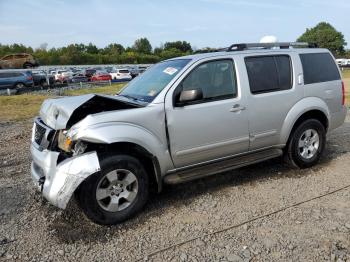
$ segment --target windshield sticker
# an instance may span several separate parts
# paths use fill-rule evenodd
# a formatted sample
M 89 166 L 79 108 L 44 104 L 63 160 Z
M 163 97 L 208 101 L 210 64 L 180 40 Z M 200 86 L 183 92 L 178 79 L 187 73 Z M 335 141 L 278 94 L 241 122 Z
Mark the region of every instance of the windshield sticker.
M 176 68 L 170 67 L 168 67 L 164 70 L 162 71 L 167 74 L 172 75 L 178 71 Z

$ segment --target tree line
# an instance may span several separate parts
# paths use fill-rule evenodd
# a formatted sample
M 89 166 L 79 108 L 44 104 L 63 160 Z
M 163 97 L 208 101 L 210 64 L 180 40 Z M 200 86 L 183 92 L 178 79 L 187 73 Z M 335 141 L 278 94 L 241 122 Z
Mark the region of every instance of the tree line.
M 130 48 L 117 43 L 112 43 L 103 48 L 99 48 L 92 43 L 86 44 L 71 44 L 65 47 L 53 48 L 48 49 L 47 44 L 43 44 L 38 48 L 34 49 L 30 47 L 20 44 L 4 45 L 0 44 L 0 57 L 10 54 L 17 53 L 28 53 L 32 54 L 39 60 L 41 65 L 65 65 L 69 64 L 73 65 L 92 64 L 129 64 L 154 63 L 171 58 L 191 54 L 195 51 L 191 44 L 185 41 L 180 41 L 168 42 L 154 49 L 147 38 L 141 38 L 136 40 Z M 350 59 L 350 50 L 344 50 L 347 44 L 342 33 L 337 31 L 330 23 L 322 22 L 314 27 L 306 30 L 297 40 L 303 42 L 310 42 L 318 44 L 319 47 L 327 48 L 332 51 L 336 57 L 346 57 Z M 209 47 L 205 50 L 212 50 Z

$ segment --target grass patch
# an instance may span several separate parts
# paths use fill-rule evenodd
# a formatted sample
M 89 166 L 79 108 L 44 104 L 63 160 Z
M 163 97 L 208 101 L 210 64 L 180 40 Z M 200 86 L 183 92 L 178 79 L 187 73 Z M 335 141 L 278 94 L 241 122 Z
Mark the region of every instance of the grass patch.
M 51 95 L 23 94 L 21 95 L 9 96 L 0 96 L 0 121 L 19 121 L 29 119 L 39 114 L 38 113 L 41 105 L 44 100 L 50 98 L 55 97 Z M 125 84 L 114 84 L 110 86 L 88 88 L 84 89 L 72 90 L 67 90 L 62 94 L 70 96 L 86 94 L 93 93 L 114 94 L 118 92 Z
M 350 69 L 344 69 L 342 72 L 342 78 L 350 78 Z
M 120 89 L 121 91 L 122 87 L 126 84 L 122 83 L 118 83 L 120 84 L 115 84 L 99 87 L 87 88 L 83 89 L 67 90 L 64 93 L 64 95 L 80 95 L 94 93 L 99 94 L 97 93 L 108 94 L 116 94 Z

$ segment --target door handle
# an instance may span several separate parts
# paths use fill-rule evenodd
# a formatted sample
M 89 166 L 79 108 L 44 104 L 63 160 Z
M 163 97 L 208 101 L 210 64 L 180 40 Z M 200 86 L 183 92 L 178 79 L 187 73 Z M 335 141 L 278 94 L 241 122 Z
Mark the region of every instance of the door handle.
M 230 112 L 239 112 L 246 109 L 244 106 L 240 106 L 239 104 L 235 104 L 230 110 Z

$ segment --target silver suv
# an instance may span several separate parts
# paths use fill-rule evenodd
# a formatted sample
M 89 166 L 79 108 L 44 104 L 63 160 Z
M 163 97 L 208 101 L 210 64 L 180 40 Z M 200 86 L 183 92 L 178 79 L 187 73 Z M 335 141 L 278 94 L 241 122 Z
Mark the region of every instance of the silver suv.
M 300 43 L 276 43 L 272 44 L 236 44 L 222 51 L 193 55 L 167 60 L 154 65 L 143 74 L 132 81 L 118 94 L 114 96 L 92 94 L 74 97 L 51 99 L 45 101 L 34 123 L 31 148 L 32 157 L 31 174 L 36 186 L 47 200 L 54 205 L 64 209 L 74 194 L 84 213 L 92 220 L 101 224 L 113 224 L 121 222 L 136 214 L 145 204 L 151 190 L 162 191 L 162 184 L 176 184 L 281 156 L 291 165 L 300 168 L 308 168 L 317 163 L 325 147 L 326 133 L 343 124 L 346 114 L 346 108 L 344 104 L 344 89 L 339 70 L 331 53 L 325 49 L 313 48 Z

